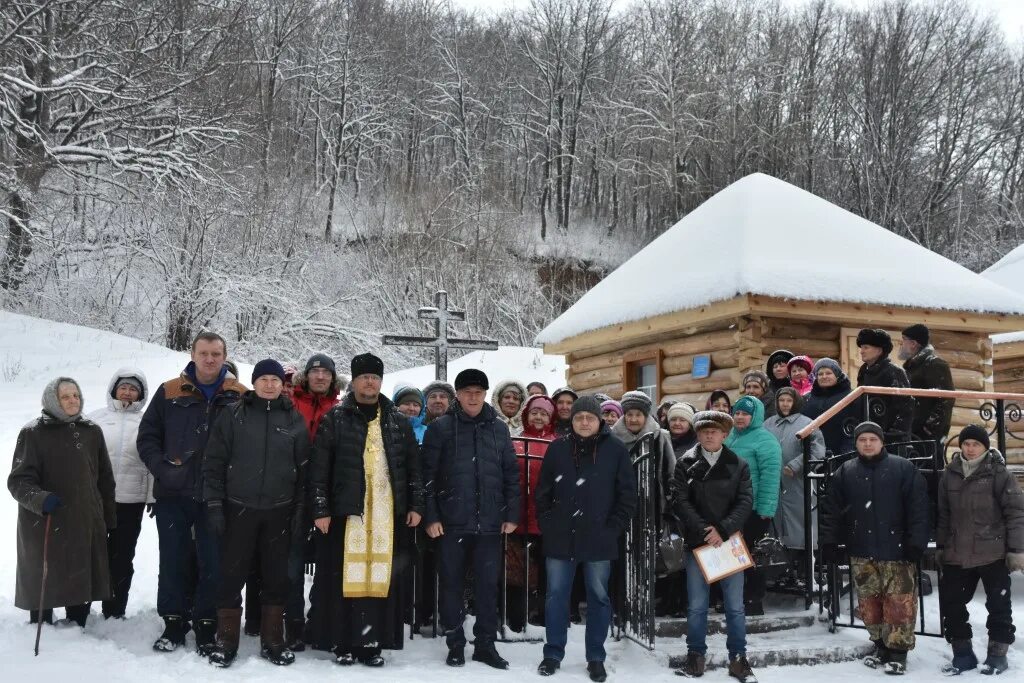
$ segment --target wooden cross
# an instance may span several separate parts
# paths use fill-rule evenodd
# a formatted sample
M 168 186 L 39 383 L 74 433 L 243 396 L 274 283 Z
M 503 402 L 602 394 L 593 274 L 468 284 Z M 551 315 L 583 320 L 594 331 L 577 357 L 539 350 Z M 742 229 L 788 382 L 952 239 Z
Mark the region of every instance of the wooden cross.
M 387 335 L 383 336 L 383 344 L 389 345 L 425 347 L 433 347 L 435 358 L 435 378 L 439 381 L 447 381 L 448 349 L 498 350 L 498 342 L 493 340 L 454 338 L 448 336 L 448 322 L 453 321 L 463 322 L 466 318 L 464 310 L 448 309 L 448 296 L 446 291 L 440 290 L 434 294 L 434 306 L 422 307 L 418 309 L 418 319 L 434 320 L 434 337 L 426 337 Z

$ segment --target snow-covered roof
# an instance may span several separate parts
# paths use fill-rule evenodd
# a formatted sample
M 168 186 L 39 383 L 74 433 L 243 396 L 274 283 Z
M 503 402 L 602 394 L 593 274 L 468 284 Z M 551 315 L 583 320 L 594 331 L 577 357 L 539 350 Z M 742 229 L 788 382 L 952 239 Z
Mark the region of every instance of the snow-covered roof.
M 601 281 L 538 335 L 537 342 L 550 345 L 583 333 L 613 325 L 694 308 L 748 293 L 800 300 L 839 301 L 1005 314 L 1024 314 L 1024 298 L 954 262 L 786 182 L 758 172 L 741 179 L 714 195 Z
M 984 277 L 1017 293 L 1024 296 L 1024 243 L 1009 252 L 982 273 Z M 993 343 L 1000 344 L 1011 343 L 1024 341 L 1024 331 L 1019 331 L 992 335 Z

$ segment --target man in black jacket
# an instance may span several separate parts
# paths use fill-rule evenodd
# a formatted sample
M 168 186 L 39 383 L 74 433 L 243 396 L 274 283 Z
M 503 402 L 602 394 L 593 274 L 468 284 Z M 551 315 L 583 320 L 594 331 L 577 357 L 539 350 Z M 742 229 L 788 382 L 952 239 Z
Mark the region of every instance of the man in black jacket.
M 936 355 L 934 347 L 930 343 L 930 331 L 925 325 L 915 324 L 903 330 L 899 357 L 904 361 L 903 366 L 911 387 L 917 389 L 932 389 L 951 390 L 955 389 L 948 363 Z M 913 411 L 912 432 L 915 439 L 939 442 L 948 436 L 955 400 L 923 397 L 917 397 Z
M 837 546 L 844 544 L 851 561 L 853 578 L 858 595 L 860 616 L 877 649 L 863 661 L 873 669 L 882 666 L 891 674 L 904 674 L 908 652 L 915 646 L 914 626 L 917 606 L 917 565 L 927 547 L 929 528 L 927 490 L 924 478 L 909 460 L 886 453 L 882 427 L 872 422 L 862 422 L 854 431 L 857 457 L 846 461 L 828 482 L 827 493 L 821 503 L 819 534 L 823 562 L 836 563 L 844 559 Z
M 858 372 L 857 381 L 858 386 L 909 388 L 910 383 L 903 369 L 893 364 L 889 356 L 893 349 L 892 339 L 886 331 L 879 329 L 861 329 L 856 340 L 863 363 Z M 914 406 L 914 398 L 897 396 L 865 396 L 863 415 L 879 424 L 886 436 L 885 440 L 891 444 L 910 440 Z
M 519 522 L 520 502 L 519 468 L 508 429 L 485 399 L 489 383 L 485 372 L 468 368 L 457 375 L 455 385 L 458 401 L 446 415 L 431 423 L 425 434 L 422 446 L 426 495 L 426 523 L 428 537 L 436 539 L 440 582 L 440 619 L 446 635 L 449 652 L 446 662 L 449 666 L 462 666 L 465 662 L 464 651 L 466 640 L 463 628 L 463 594 L 467 560 L 472 562 L 474 577 L 474 602 L 476 614 L 474 659 L 499 669 L 508 669 L 508 662 L 501 658 L 494 645 L 498 627 L 497 606 L 501 535 L 512 533 Z
M 686 546 L 692 550 L 705 545 L 720 546 L 734 533 L 741 531 L 753 509 L 753 494 L 750 473 L 747 463 L 723 444 L 733 425 L 732 416 L 715 410 L 695 413 L 693 424 L 699 442 L 677 462 L 673 480 L 673 506 L 682 527 Z M 686 576 L 688 597 L 687 638 L 688 655 L 684 666 L 676 673 L 688 677 L 701 677 L 705 667 L 707 620 L 710 590 L 692 551 L 687 558 Z M 743 593 L 744 574 L 740 572 L 722 579 L 718 582 L 723 594 L 727 626 L 727 647 L 729 655 L 729 675 L 745 683 L 757 683 L 746 657 L 746 634 Z
M 582 565 L 587 593 L 586 658 L 591 681 L 605 681 L 605 643 L 611 620 L 611 603 L 607 594 L 612 560 L 617 560 L 619 538 L 629 524 L 636 505 L 636 481 L 628 450 L 601 419 L 601 404 L 594 396 L 583 396 L 575 401 L 571 412 L 572 432 L 569 437 L 554 441 L 545 454 L 535 495 L 538 523 L 543 534 L 547 582 L 545 609 L 546 641 L 543 660 L 538 668 L 540 675 L 554 675 L 564 657 L 569 623 L 569 600 L 576 568 Z
M 209 529 L 222 539 L 221 579 L 217 603 L 217 647 L 210 655 L 211 664 L 228 667 L 238 653 L 242 590 L 257 552 L 260 560 L 262 582 L 261 599 L 261 656 L 280 666 L 294 662 L 294 654 L 284 646 L 283 615 L 288 589 L 288 557 L 292 534 L 301 532 L 305 491 L 305 470 L 309 455 L 309 437 L 304 421 L 288 397 L 283 396 L 285 373 L 281 364 L 268 358 L 256 364 L 252 378 L 254 390 L 246 393 L 239 403 L 222 412 L 214 426 L 203 463 L 204 489 Z
M 352 358 L 350 393 L 322 419 L 313 450 L 310 480 L 312 512 L 316 528 L 327 537 L 327 552 L 319 558 L 317 570 L 329 578 L 317 585 L 317 609 L 311 617 L 315 645 L 333 647 L 338 665 L 351 665 L 358 662 L 371 667 L 384 666 L 381 649 L 401 649 L 404 644 L 403 611 L 406 604 L 404 572 L 408 567 L 411 536 L 404 528 L 413 528 L 420 524 L 423 504 L 418 445 L 410 423 L 380 391 L 383 375 L 383 361 L 370 353 Z

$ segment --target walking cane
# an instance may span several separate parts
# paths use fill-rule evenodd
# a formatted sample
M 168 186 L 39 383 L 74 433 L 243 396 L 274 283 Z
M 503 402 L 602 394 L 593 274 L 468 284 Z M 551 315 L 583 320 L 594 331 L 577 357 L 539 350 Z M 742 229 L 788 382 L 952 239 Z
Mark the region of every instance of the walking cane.
M 45 590 L 48 572 L 48 545 L 51 529 L 52 515 L 46 515 L 46 522 L 44 534 L 43 559 L 38 615 L 37 630 L 35 641 L 34 654 L 38 657 L 42 626 L 44 619 L 43 610 L 45 595 Z

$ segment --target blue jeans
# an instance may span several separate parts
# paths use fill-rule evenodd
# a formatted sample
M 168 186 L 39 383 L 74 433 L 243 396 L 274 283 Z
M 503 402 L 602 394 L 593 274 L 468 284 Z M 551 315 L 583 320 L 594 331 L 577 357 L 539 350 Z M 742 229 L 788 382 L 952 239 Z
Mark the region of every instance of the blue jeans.
M 564 658 L 569 624 L 570 598 L 577 564 L 582 564 L 587 596 L 585 647 L 587 662 L 604 662 L 606 658 L 604 643 L 609 632 L 612 610 L 608 592 L 611 561 L 582 562 L 549 558 L 546 560 L 547 588 L 545 607 L 546 641 L 543 652 L 544 658 L 551 658 L 560 661 Z
M 687 557 L 686 576 L 688 599 L 687 637 L 686 639 L 688 650 L 702 655 L 706 654 L 707 649 L 706 640 L 710 587 L 705 581 L 694 555 L 691 551 Z M 727 649 L 730 656 L 746 654 L 746 635 L 743 588 L 744 584 L 744 576 L 742 572 L 718 581 L 722 591 L 726 615 Z
M 178 616 L 188 619 L 214 619 L 216 614 L 215 606 L 216 592 L 220 579 L 219 539 L 208 531 L 205 509 L 201 503 L 185 496 L 157 499 L 154 507 L 159 538 L 159 569 L 157 607 L 159 616 Z M 189 615 L 187 596 L 190 592 L 186 584 L 188 572 L 186 566 L 191 557 L 190 546 L 193 542 L 193 527 L 195 534 L 195 546 L 198 563 L 198 578 L 192 610 Z

